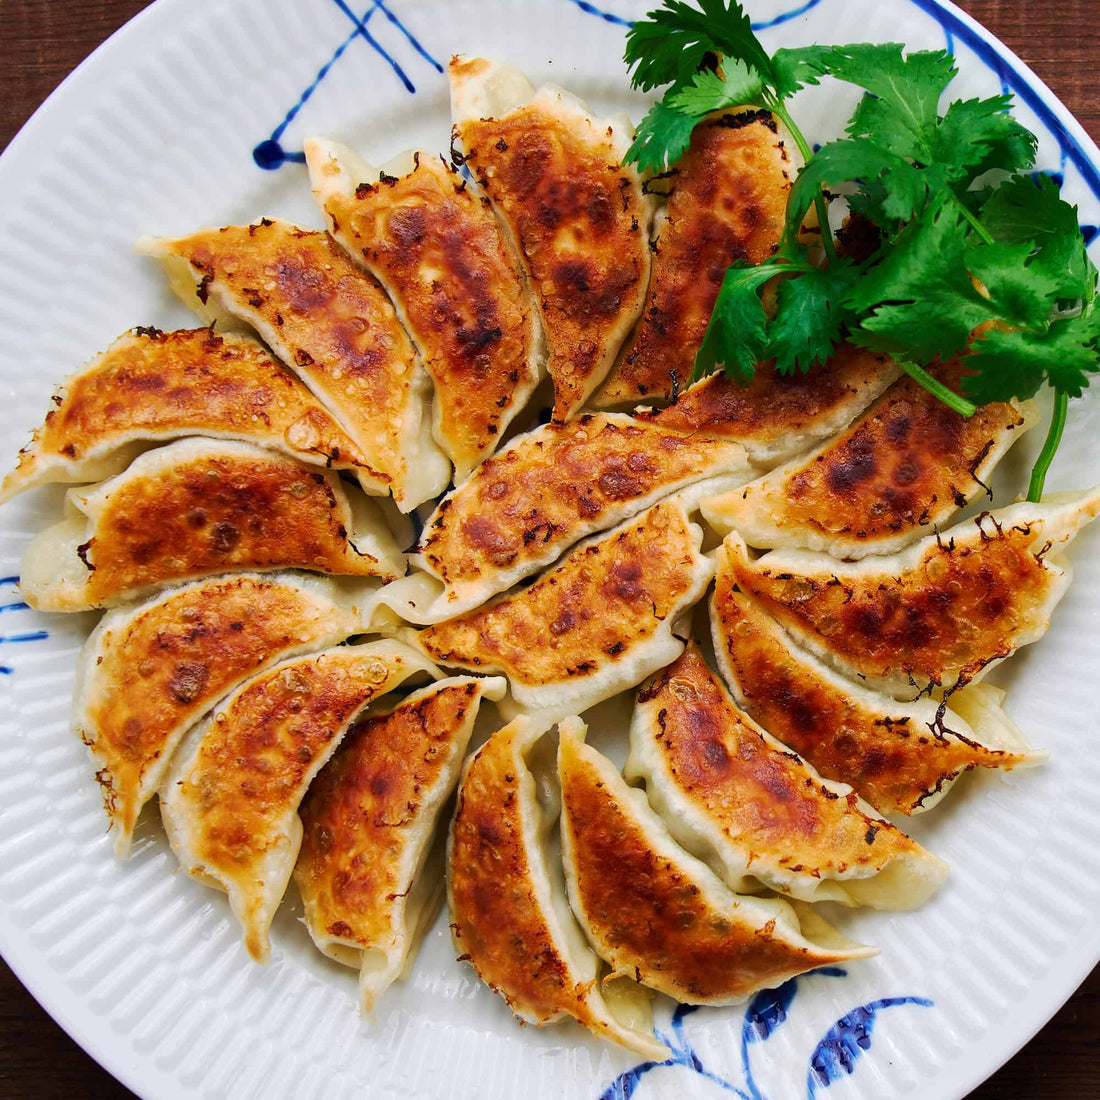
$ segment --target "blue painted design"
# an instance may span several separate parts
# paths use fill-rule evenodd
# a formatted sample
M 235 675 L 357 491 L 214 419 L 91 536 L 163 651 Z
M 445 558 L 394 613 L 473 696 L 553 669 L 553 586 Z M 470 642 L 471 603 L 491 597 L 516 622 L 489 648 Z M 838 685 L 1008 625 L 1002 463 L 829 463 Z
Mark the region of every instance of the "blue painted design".
M 877 1013 L 885 1008 L 904 1005 L 932 1006 L 933 1002 L 924 998 L 910 996 L 885 998 L 857 1007 L 836 1022 L 814 1049 L 807 1078 L 807 1095 L 810 1100 L 814 1098 L 818 1087 L 827 1088 L 835 1081 L 852 1073 L 859 1058 L 871 1045 L 871 1036 Z
M 570 0 L 574 5 L 587 14 L 593 15 L 609 23 L 625 27 L 631 27 L 633 23 L 629 20 L 601 9 L 586 0 Z
M 767 21 L 753 23 L 752 28 L 757 31 L 765 30 L 785 23 L 805 14 L 819 5 L 823 0 L 807 0 L 802 5 L 780 14 Z
M 400 64 L 375 38 L 368 25 L 376 12 L 381 12 L 388 22 L 399 30 L 416 53 L 439 73 L 443 73 L 443 67 L 389 8 L 385 0 L 374 0 L 362 17 L 357 16 L 344 0 L 333 0 L 334 5 L 355 25 L 353 31 L 337 48 L 270 136 L 253 148 L 253 160 L 261 169 L 274 170 L 289 162 L 304 163 L 305 159 L 303 152 L 285 150 L 281 143 L 282 135 L 351 44 L 360 36 L 385 61 L 410 94 L 415 93 L 415 86 Z
M 7 604 L 0 605 L 0 613 L 29 609 L 29 605 L 21 601 Z
M 10 586 L 17 585 L 20 579 L 18 575 L 10 576 L 0 578 L 0 586 Z
M 0 644 L 11 643 L 22 643 L 38 641 L 47 639 L 49 635 L 45 629 L 17 634 L 4 636 L 0 636 Z
M 1096 225 L 1086 224 L 1081 226 L 1081 231 L 1087 245 L 1090 245 L 1100 232 L 1100 228 Z

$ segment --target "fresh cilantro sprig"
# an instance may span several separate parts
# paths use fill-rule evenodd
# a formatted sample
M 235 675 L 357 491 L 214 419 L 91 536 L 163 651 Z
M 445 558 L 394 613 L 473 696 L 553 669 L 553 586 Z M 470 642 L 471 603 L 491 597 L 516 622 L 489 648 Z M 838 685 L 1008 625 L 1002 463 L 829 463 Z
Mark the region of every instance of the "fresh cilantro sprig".
M 769 108 L 790 131 L 805 163 L 791 191 L 784 234 L 773 258 L 757 267 L 736 262 L 725 274 L 692 378 L 722 366 L 730 375 L 748 381 L 760 359 L 774 359 L 778 371 L 805 370 L 828 359 L 841 339 L 892 354 L 914 379 L 962 415 L 972 415 L 977 403 L 1032 397 L 1044 383 L 1054 388 L 1054 416 L 1029 486 L 1029 498 L 1037 501 L 1064 426 L 1069 398 L 1079 396 L 1100 365 L 1100 311 L 1096 311 L 1097 273 L 1087 254 L 1075 209 L 1063 200 L 1052 177 L 1032 174 L 1037 139 L 1011 116 L 1009 95 L 941 103 L 957 70 L 946 51 L 905 52 L 899 44 L 858 44 L 765 52 L 738 0 L 667 0 L 628 34 L 626 57 L 636 86 L 669 88 L 643 121 L 627 159 L 654 173 L 670 169 L 688 148 L 693 128 L 708 113 L 748 103 Z M 827 76 L 864 90 L 843 137 L 813 153 L 783 102 L 795 91 Z M 840 195 L 877 242 L 868 255 L 838 256 L 824 199 L 827 192 Z M 927 368 L 962 353 L 969 372 L 962 395 L 941 384 Z M 807 245 L 806 217 L 815 207 L 821 236 Z M 775 281 L 774 307 L 766 311 L 762 291 Z

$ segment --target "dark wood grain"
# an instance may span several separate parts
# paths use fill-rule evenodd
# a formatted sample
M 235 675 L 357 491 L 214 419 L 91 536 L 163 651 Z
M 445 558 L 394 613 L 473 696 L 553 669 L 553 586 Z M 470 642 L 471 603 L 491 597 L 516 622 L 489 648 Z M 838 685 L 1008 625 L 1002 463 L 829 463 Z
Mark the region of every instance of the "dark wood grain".
M 0 0 L 0 38 L 4 58 L 0 70 L 0 148 L 5 147 L 26 119 L 64 76 L 107 36 L 145 6 L 144 0 L 83 0 L 78 4 L 55 0 Z M 1033 67 L 1082 122 L 1094 140 L 1100 136 L 1100 29 L 1096 0 L 963 0 L 961 6 L 995 33 Z M 118 1100 L 132 1095 L 78 1048 L 26 992 L 8 968 L 0 962 L 0 1100 L 73 1100 Z M 971 1100 L 1086 1100 L 1100 1096 L 1100 969 L 1096 970 L 1038 1037 L 971 1096 Z

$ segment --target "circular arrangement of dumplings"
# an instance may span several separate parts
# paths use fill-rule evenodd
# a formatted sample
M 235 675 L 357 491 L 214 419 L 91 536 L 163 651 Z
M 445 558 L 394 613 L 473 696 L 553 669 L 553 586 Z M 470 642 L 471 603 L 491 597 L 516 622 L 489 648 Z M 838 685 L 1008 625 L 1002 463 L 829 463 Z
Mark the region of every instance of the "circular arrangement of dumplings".
M 689 1004 L 727 1005 L 809 969 L 874 954 L 823 920 L 813 903 L 912 910 L 943 886 L 948 868 L 886 818 L 929 810 L 965 771 L 1039 763 L 983 673 L 1042 635 L 1071 578 L 1065 546 L 1100 509 L 1100 489 L 1012 505 L 958 521 L 1007 450 L 1036 420 L 1030 402 L 989 405 L 965 421 L 879 355 L 842 344 L 827 365 L 786 377 L 764 363 L 745 387 L 719 374 L 687 384 L 717 288 L 710 272 L 775 248 L 795 167 L 779 121 L 748 107 L 703 122 L 660 197 L 621 161 L 632 133 L 555 86 L 536 90 L 510 65 L 457 57 L 451 65 L 453 160 L 418 150 L 376 169 L 335 141 L 307 142 L 308 173 L 327 233 L 272 219 L 141 241 L 204 326 L 176 333 L 136 327 L 66 381 L 0 492 L 0 500 L 45 483 L 70 483 L 63 518 L 30 542 L 20 578 L 26 602 L 45 613 L 106 609 L 80 655 L 72 722 L 91 755 L 119 857 L 127 856 L 142 807 L 155 796 L 171 847 L 187 873 L 225 892 L 252 957 L 267 960 L 271 920 L 293 875 L 317 949 L 357 970 L 364 1011 L 405 971 L 445 896 L 457 953 L 523 1020 L 540 1025 L 567 1018 L 652 1060 L 668 1055 L 649 1023 L 651 990 Z M 592 742 L 581 717 L 610 699 Z M 957 387 L 966 365 L 948 363 L 939 380 Z

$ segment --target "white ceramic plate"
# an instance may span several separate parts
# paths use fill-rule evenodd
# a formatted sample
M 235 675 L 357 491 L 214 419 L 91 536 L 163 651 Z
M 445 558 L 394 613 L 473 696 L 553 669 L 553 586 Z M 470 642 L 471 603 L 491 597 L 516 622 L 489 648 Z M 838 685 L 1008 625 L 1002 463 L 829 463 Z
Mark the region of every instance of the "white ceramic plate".
M 675 1041 L 676 1064 L 650 1069 L 574 1027 L 524 1029 L 454 956 L 444 916 L 428 936 L 410 979 L 391 990 L 370 1026 L 356 1016 L 355 975 L 315 953 L 291 903 L 275 923 L 273 961 L 265 970 L 248 961 L 223 897 L 178 874 L 153 810 L 145 815 L 131 863 L 115 862 L 86 753 L 66 728 L 74 659 L 91 617 L 36 616 L 19 603 L 14 581 L 24 544 L 59 510 L 60 490 L 27 494 L 0 515 L 0 952 L 65 1028 L 120 1079 L 144 1097 L 515 1097 L 739 1096 L 751 1100 L 827 1096 L 959 1098 L 1002 1063 L 1048 1019 L 1100 956 L 1100 748 L 1095 684 L 1100 661 L 1100 528 L 1086 533 L 1073 548 L 1079 575 L 1047 638 L 1018 657 L 1004 676 L 1013 716 L 1054 757 L 1040 772 L 968 778 L 941 809 L 913 823 L 914 834 L 952 863 L 951 883 L 918 914 L 840 914 L 839 924 L 883 953 L 839 975 L 811 975 L 742 1009 L 705 1010 L 657 1021 Z M 625 19 L 645 11 L 644 0 L 601 0 L 605 11 L 578 0 L 353 0 L 259 0 L 160 0 L 97 52 L 56 92 L 0 159 L 0 397 L 5 405 L 0 454 L 7 464 L 44 413 L 53 384 L 132 324 L 188 324 L 153 267 L 129 251 L 134 238 L 273 213 L 317 225 L 300 164 L 273 165 L 314 132 L 342 137 L 379 162 L 405 146 L 448 147 L 447 91 L 439 66 L 454 52 L 499 55 L 579 93 L 598 108 L 643 113 L 643 99 L 628 92 L 621 57 Z M 1023 64 L 953 7 L 927 0 L 754 0 L 767 45 L 888 39 L 955 50 L 962 70 L 959 93 L 1017 92 L 1022 119 L 1041 136 L 1039 167 L 1061 173 L 1085 223 L 1100 223 L 1100 152 Z M 1077 401 L 1050 487 L 1083 487 L 1096 478 L 1100 401 Z M 852 97 L 834 89 L 805 92 L 793 107 L 809 135 L 831 137 L 848 114 Z M 1021 487 L 1029 455 L 1018 454 L 1008 478 Z

